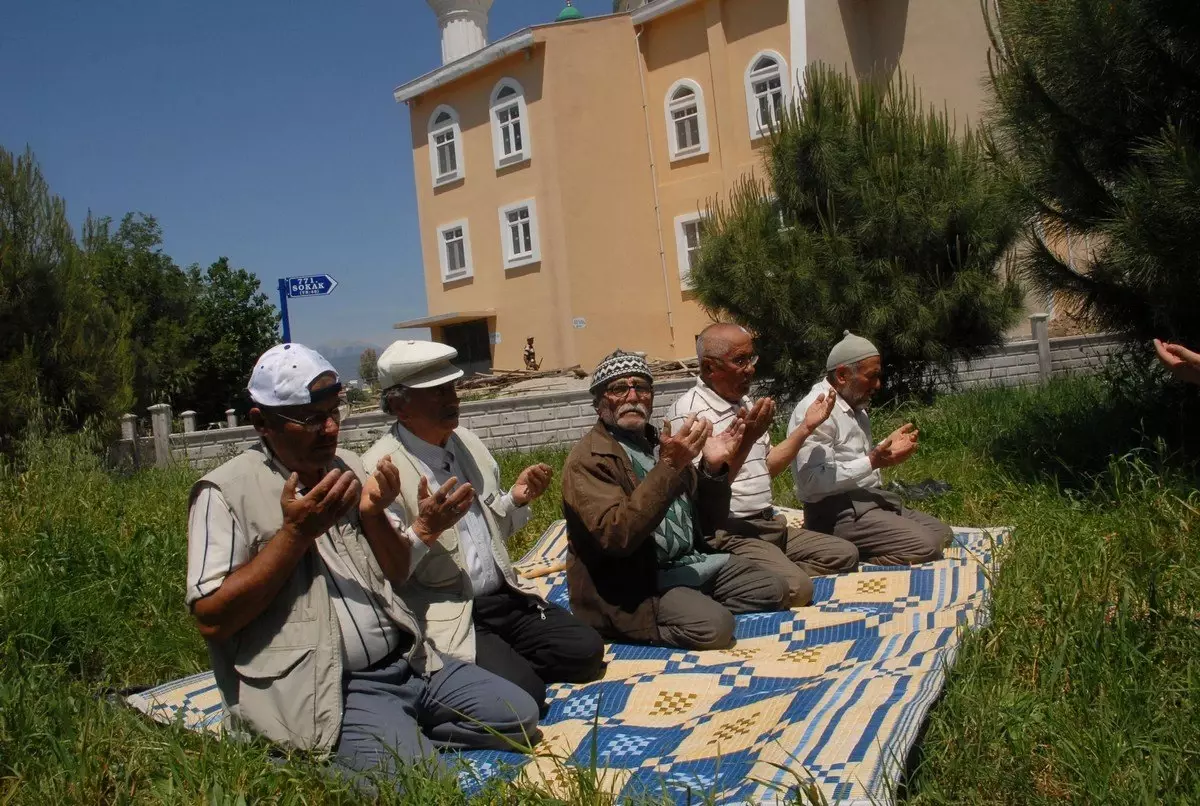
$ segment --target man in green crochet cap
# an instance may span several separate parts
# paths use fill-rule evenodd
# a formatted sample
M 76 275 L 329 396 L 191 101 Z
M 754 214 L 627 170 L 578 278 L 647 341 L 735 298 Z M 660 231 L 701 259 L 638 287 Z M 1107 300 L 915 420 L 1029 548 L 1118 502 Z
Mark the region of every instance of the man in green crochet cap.
M 951 529 L 935 517 L 907 508 L 898 496 L 883 489 L 881 469 L 901 464 L 917 451 L 919 432 L 908 422 L 878 444 L 873 444 L 867 406 L 873 394 L 880 388 L 883 368 L 879 351 L 870 341 L 846 331 L 843 339 L 834 346 L 827 359 L 826 374 L 798 404 L 789 423 L 789 431 L 800 425 L 809 406 L 822 394 L 836 393 L 837 399 L 831 415 L 807 438 L 792 465 L 796 496 L 804 503 L 806 527 L 838 536 L 856 544 L 862 562 L 890 565 L 915 564 L 939 559 L 952 538 Z

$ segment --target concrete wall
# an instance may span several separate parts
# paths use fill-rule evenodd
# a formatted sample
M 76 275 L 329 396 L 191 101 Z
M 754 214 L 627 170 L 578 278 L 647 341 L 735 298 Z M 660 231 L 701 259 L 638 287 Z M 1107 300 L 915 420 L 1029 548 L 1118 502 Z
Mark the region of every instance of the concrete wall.
M 478 434 L 492 450 L 526 450 L 546 446 L 572 445 L 596 420 L 589 393 L 582 391 L 466 402 L 461 409 L 462 424 Z M 959 365 L 953 389 L 979 386 L 1016 386 L 1040 382 L 1037 340 L 1011 342 L 985 358 Z M 171 459 L 198 467 L 210 467 L 252 445 L 258 437 L 250 426 L 167 435 Z M 1049 339 L 1050 375 L 1094 373 L 1121 342 L 1104 334 Z M 391 418 L 379 411 L 352 415 L 342 422 L 341 445 L 362 452 L 391 425 Z M 692 378 L 663 381 L 656 385 L 654 420 L 659 423 L 672 403 L 695 382 Z M 133 464 L 131 440 L 122 440 L 114 446 L 111 456 L 118 463 Z M 153 441 L 140 436 L 139 466 L 154 464 Z

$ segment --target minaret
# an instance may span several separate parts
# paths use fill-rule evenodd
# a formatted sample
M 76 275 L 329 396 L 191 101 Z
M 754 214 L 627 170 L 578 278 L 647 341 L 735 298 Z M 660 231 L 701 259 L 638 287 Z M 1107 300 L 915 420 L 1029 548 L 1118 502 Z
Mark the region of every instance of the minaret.
M 493 0 L 426 0 L 437 16 L 442 38 L 442 56 L 443 64 L 448 64 L 481 49 L 487 45 L 488 14 Z

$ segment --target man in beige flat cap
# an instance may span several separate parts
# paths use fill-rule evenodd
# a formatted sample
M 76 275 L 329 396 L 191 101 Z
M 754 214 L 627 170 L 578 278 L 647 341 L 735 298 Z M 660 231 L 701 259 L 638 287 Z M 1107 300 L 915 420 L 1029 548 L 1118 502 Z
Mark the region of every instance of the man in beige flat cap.
M 459 402 L 453 382 L 464 374 L 451 363 L 458 351 L 446 344 L 408 339 L 391 344 L 377 360 L 383 409 L 397 418 L 393 425 L 363 456 L 369 467 L 389 455 L 401 474 L 402 487 L 393 509 L 408 524 L 418 517 L 422 490 L 437 489 L 437 495 L 462 495 L 462 519 L 433 543 L 414 546 L 412 577 L 399 593 L 420 621 L 430 642 L 443 653 L 477 665 L 516 684 L 530 694 L 545 713 L 547 683 L 586 682 L 601 672 L 604 644 L 597 632 L 566 611 L 525 588 L 513 569 L 505 541 L 529 521 L 528 505 L 547 491 L 553 470 L 540 462 L 524 469 L 508 492 L 501 488 L 499 466 L 478 436 L 459 426 Z
M 810 405 L 821 395 L 834 393 L 837 397 L 833 412 L 805 441 L 792 465 L 797 497 L 803 502 L 807 527 L 841 537 L 857 545 L 862 562 L 890 565 L 915 564 L 939 559 L 952 538 L 951 529 L 935 517 L 905 507 L 900 497 L 882 489 L 881 468 L 902 464 L 918 449 L 918 430 L 909 422 L 873 447 L 867 405 L 881 384 L 882 364 L 878 349 L 870 341 L 846 331 L 845 337 L 829 352 L 825 375 L 798 404 L 788 425 L 789 432 L 800 426 Z

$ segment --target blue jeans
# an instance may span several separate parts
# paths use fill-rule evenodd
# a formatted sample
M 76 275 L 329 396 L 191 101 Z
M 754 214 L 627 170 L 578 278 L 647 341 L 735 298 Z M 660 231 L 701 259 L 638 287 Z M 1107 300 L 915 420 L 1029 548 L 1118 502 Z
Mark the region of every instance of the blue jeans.
M 392 771 L 398 762 L 408 763 L 429 759 L 436 763 L 437 749 L 481 749 L 516 750 L 514 744 L 528 747 L 540 739 L 537 703 L 518 686 L 472 664 L 444 657 L 442 669 L 425 678 L 417 676 L 403 657 L 383 667 L 346 673 L 344 713 L 336 754 L 341 765 L 360 771 Z

